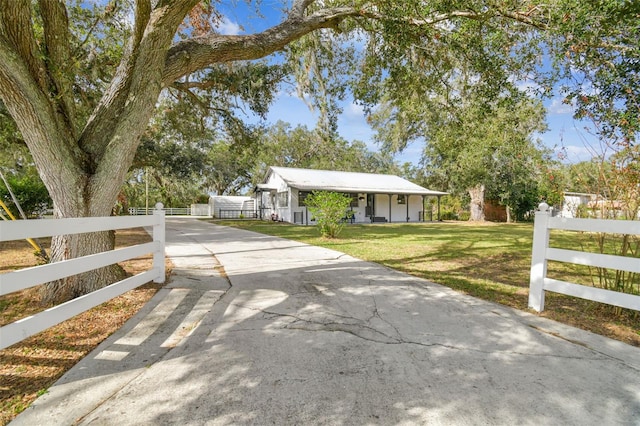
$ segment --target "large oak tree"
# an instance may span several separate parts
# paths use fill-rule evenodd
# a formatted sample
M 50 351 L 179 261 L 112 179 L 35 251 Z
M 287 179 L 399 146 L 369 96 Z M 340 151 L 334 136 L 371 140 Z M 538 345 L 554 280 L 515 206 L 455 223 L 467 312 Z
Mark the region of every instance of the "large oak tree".
M 143 134 L 162 90 L 171 87 L 190 89 L 195 74 L 208 68 L 238 61 L 250 61 L 265 57 L 314 36 L 321 42 L 334 36 L 346 39 L 368 33 L 359 66 L 361 84 L 353 90 L 364 102 L 375 103 L 375 87 L 388 77 L 400 88 L 404 66 L 429 70 L 428 59 L 444 48 L 458 49 L 471 63 L 487 67 L 482 61 L 502 58 L 489 64 L 506 71 L 516 39 L 512 35 L 523 34 L 529 26 L 539 26 L 547 11 L 530 1 L 483 2 L 431 1 L 293 0 L 280 23 L 259 32 L 245 35 L 223 35 L 213 31 L 203 31 L 198 13 L 207 12 L 205 18 L 211 20 L 220 2 L 193 0 L 146 0 L 105 2 L 99 14 L 88 15 L 83 26 L 74 20 L 90 11 L 81 2 L 57 0 L 0 0 L 0 98 L 15 121 L 32 155 L 40 175 L 53 200 L 55 217 L 109 216 L 130 167 Z M 108 234 L 57 237 L 52 244 L 52 259 L 57 260 L 84 255 L 111 248 L 113 242 Z M 112 267 L 49 287 L 46 300 L 64 300 L 106 285 L 116 273 Z M 312 43 L 296 44 L 300 68 L 308 70 L 309 80 L 319 82 L 323 72 L 313 76 L 311 64 L 320 56 Z M 110 59 L 102 63 L 92 62 L 96 52 L 104 55 L 106 48 Z M 116 33 L 95 35 L 109 21 Z M 91 37 L 103 46 L 92 51 L 86 42 Z M 132 20 L 129 25 L 119 24 L 123 17 Z

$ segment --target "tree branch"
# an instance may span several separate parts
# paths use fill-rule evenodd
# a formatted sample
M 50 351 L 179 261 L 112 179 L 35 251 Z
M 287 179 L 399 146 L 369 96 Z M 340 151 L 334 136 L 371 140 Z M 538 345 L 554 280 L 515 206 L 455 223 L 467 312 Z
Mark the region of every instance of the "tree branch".
M 304 13 L 310 4 L 311 4 L 316 0 L 295 0 L 293 4 L 289 15 L 293 17 L 300 18 L 304 17 Z
M 204 111 L 206 111 L 211 108 L 203 102 L 199 97 L 190 90 L 188 86 L 184 85 L 176 84 L 171 87 L 175 89 L 184 94 L 188 97 L 197 105 Z
M 215 87 L 218 83 L 218 82 L 207 80 L 209 81 L 178 81 L 174 82 L 169 86 L 176 89 L 180 91 L 187 91 L 194 88 L 201 90 L 206 90 Z
M 363 10 L 361 15 L 367 18 L 379 21 L 392 21 L 411 25 L 417 27 L 431 26 L 438 23 L 457 18 L 462 18 L 480 21 L 485 21 L 496 16 L 506 18 L 541 29 L 545 29 L 546 25 L 542 22 L 538 21 L 531 17 L 533 9 L 525 13 L 514 11 L 508 11 L 497 9 L 491 9 L 484 12 L 478 12 L 471 10 L 460 10 L 437 14 L 435 14 L 430 17 L 422 19 L 408 18 L 410 17 L 392 19 L 380 13 L 370 10 Z
M 31 17 L 31 2 L 28 0 L 0 0 L 0 30 L 12 47 L 18 54 L 26 65 L 29 73 L 33 78 L 44 93 L 47 91 L 47 82 L 44 64 L 40 57 L 33 29 Z
M 258 34 L 238 36 L 221 35 L 216 34 L 194 38 L 177 43 L 169 50 L 165 64 L 165 70 L 163 78 L 163 83 L 166 87 L 176 80 L 211 64 L 240 60 L 252 60 L 264 57 L 281 49 L 291 42 L 317 29 L 334 27 L 340 22 L 348 17 L 361 15 L 361 10 L 349 7 L 339 7 L 321 10 L 307 16 L 300 16 L 292 14 L 283 22 Z M 293 5 L 299 8 L 312 3 L 308 0 L 300 0 Z
M 85 159 L 82 153 L 78 150 L 74 140 L 70 140 L 60 128 L 48 97 L 41 89 L 32 76 L 27 66 L 5 37 L 0 36 L 0 95 L 7 109 L 15 121 L 40 171 L 40 175 L 48 188 L 57 185 L 67 186 L 80 184 L 75 179 L 80 176 L 79 172 Z M 60 162 L 54 166 L 53 162 Z
M 142 105 L 142 99 L 156 91 L 156 98 L 160 91 L 159 77 L 146 70 L 162 69 L 161 65 L 153 62 L 161 61 L 171 42 L 171 38 L 189 10 L 196 4 L 199 0 L 175 0 L 166 4 L 161 2 L 153 10 L 150 0 L 136 0 L 134 30 L 127 44 L 123 57 L 109 86 L 103 95 L 98 105 L 89 119 L 80 139 L 81 146 L 98 162 L 103 155 L 117 130 L 113 125 L 119 114 L 126 114 Z M 145 104 L 150 114 L 152 110 Z
M 545 28 L 545 24 L 532 17 L 533 11 L 529 9 L 526 13 L 493 9 L 486 12 L 467 11 L 463 10 L 437 14 L 425 19 L 406 18 L 391 18 L 372 9 L 348 7 L 339 7 L 322 9 L 305 16 L 308 7 L 315 0 L 296 0 L 287 19 L 280 24 L 257 34 L 237 36 L 221 35 L 217 34 L 193 38 L 175 44 L 168 52 L 162 84 L 166 87 L 182 77 L 211 64 L 240 60 L 252 60 L 264 57 L 281 49 L 291 42 L 313 31 L 323 28 L 334 28 L 346 19 L 362 17 L 377 21 L 391 21 L 418 27 L 431 26 L 440 22 L 457 18 L 480 20 L 484 21 L 496 16 L 509 19 L 541 29 Z
M 70 38 L 69 25 L 66 8 L 63 3 L 57 0 L 40 0 L 39 4 L 43 21 L 45 42 L 47 56 L 46 60 L 49 79 L 51 83 L 50 88 L 53 92 L 51 98 L 58 103 L 59 109 L 62 114 L 62 119 L 67 123 L 66 127 L 72 132 L 71 137 L 74 141 L 77 137 L 77 128 L 73 90 L 73 63 L 70 48 Z
M 174 0 L 159 2 L 150 12 L 144 26 L 138 25 L 139 30 L 131 36 L 127 50 L 113 80 L 88 123 L 81 137 L 81 144 L 91 156 L 92 163 L 95 167 L 91 181 L 90 190 L 110 197 L 118 192 L 127 172 L 126 168 L 114 168 L 112 164 L 131 164 L 146 124 L 151 116 L 162 87 L 162 74 L 167 52 L 170 47 L 175 33 L 186 15 L 200 0 Z M 136 3 L 138 16 L 145 16 L 151 3 L 147 0 L 141 0 Z

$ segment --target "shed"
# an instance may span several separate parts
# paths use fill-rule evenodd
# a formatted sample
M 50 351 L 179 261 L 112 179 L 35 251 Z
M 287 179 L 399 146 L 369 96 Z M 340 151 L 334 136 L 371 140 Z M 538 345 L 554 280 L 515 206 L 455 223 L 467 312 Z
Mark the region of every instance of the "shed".
M 242 217 L 254 217 L 255 215 L 254 199 L 249 196 L 211 196 L 209 200 L 209 204 L 212 214 L 217 218 L 234 219 Z

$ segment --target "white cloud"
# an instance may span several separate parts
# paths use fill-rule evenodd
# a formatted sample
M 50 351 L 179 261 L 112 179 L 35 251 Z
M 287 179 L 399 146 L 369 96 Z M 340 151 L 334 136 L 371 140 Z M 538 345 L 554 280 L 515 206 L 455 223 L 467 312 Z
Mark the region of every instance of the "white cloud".
M 538 84 L 534 82 L 530 81 L 518 81 L 516 82 L 515 82 L 517 89 L 529 95 L 534 95 L 540 92 L 542 87 Z
M 360 105 L 353 103 L 349 103 L 344 109 L 344 113 L 346 117 L 350 119 L 354 118 L 358 118 L 359 119 L 364 117 L 364 109 L 362 105 Z
M 240 34 L 243 30 L 241 26 L 237 23 L 232 21 L 227 17 L 223 17 L 222 21 L 217 26 L 219 32 L 223 35 L 236 35 Z
M 554 97 L 552 101 L 548 108 L 549 114 L 574 114 L 574 105 L 565 103 L 563 100 L 563 97 Z
M 564 161 L 571 163 L 590 160 L 598 155 L 593 148 L 586 146 L 578 146 L 572 145 L 570 146 L 564 146 L 561 150 L 564 155 Z

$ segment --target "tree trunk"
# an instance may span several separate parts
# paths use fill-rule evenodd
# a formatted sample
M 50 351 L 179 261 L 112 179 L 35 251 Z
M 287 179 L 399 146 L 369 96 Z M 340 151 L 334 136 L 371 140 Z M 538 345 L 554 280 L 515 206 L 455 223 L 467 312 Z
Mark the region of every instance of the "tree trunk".
M 484 206 L 484 201 L 485 187 L 483 184 L 479 184 L 474 187 L 467 189 L 471 199 L 470 206 L 470 221 L 485 221 Z
M 58 304 L 99 289 L 109 284 L 119 281 L 125 277 L 125 272 L 118 264 L 109 266 L 69 277 L 42 285 L 40 293 L 42 305 Z M 53 262 L 113 250 L 115 243 L 115 231 L 56 236 L 52 239 L 51 250 L 51 257 Z
M 45 305 L 58 304 L 96 290 L 125 278 L 125 272 L 118 264 L 109 266 L 48 283 L 42 286 L 40 291 L 41 303 Z M 102 189 L 91 191 L 90 184 L 85 189 L 79 188 L 76 192 L 76 197 L 70 197 L 64 198 L 60 192 L 64 192 L 64 188 L 55 188 L 49 192 L 54 202 L 54 217 L 59 218 L 82 217 L 104 217 L 111 216 L 113 204 L 111 194 L 104 194 Z M 53 236 L 51 244 L 51 262 L 57 262 L 112 250 L 115 246 L 115 231 Z M 77 180 L 88 182 L 92 180 L 85 176 Z
M 511 210 L 509 206 L 507 204 L 506 209 L 506 221 L 507 223 L 511 223 L 512 221 L 511 214 Z

